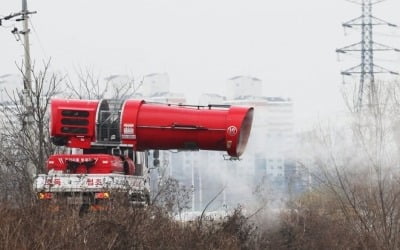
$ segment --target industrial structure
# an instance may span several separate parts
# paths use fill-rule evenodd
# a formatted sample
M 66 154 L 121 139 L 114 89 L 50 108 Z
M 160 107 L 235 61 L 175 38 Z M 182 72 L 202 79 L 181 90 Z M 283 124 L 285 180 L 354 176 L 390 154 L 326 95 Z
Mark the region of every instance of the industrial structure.
M 389 73 L 390 74 L 398 75 L 398 73 L 375 64 L 374 57 L 375 52 L 390 51 L 400 52 L 398 49 L 376 42 L 374 39 L 373 27 L 380 25 L 385 25 L 391 27 L 397 27 L 397 25 L 391 23 L 376 17 L 372 14 L 372 9 L 374 5 L 385 0 L 362 0 L 358 1 L 349 1 L 361 6 L 361 16 L 360 16 L 342 24 L 344 28 L 361 28 L 361 41 L 335 50 L 338 53 L 360 52 L 360 64 L 345 70 L 340 73 L 344 76 L 359 75 L 360 78 L 358 86 L 358 92 L 354 101 L 356 110 L 361 110 L 363 106 L 372 107 L 378 104 L 377 101 L 377 90 L 375 78 L 375 74 Z

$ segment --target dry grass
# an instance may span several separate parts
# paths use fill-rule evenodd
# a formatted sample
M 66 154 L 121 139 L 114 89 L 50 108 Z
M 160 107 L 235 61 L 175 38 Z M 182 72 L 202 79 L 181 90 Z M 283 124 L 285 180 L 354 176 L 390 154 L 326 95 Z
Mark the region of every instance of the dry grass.
M 155 206 L 144 208 L 129 208 L 124 205 L 115 203 L 108 211 L 94 212 L 79 216 L 78 208 L 66 208 L 56 212 L 52 211 L 53 207 L 36 203 L 23 208 L 11 208 L 0 204 L 0 249 L 7 249 L 164 249 L 227 249 L 231 250 L 242 249 L 386 249 L 369 234 L 355 231 L 353 222 L 341 212 L 339 205 L 331 196 L 313 193 L 305 196 L 295 202 L 292 207 L 281 212 L 278 219 L 273 224 L 259 216 L 252 221 L 244 216 L 240 208 L 236 209 L 232 214 L 219 220 L 204 217 L 202 221 L 182 222 L 174 220 L 165 209 Z
M 113 207 L 108 211 L 89 213 L 81 217 L 76 209 L 66 209 L 56 212 L 52 212 L 52 208 L 42 204 L 34 204 L 24 208 L 10 208 L 6 206 L 0 206 L 0 244 L 2 249 L 244 249 L 245 244 L 240 244 L 247 239 L 241 235 L 241 229 L 234 217 L 219 222 L 205 223 L 201 226 L 196 222 L 188 223 L 181 223 L 173 220 L 161 209 L 156 207 L 140 208 Z

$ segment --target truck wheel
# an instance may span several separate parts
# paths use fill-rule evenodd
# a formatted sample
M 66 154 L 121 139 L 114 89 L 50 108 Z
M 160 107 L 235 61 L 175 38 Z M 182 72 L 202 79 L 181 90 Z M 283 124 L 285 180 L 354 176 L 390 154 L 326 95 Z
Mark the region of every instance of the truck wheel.
M 124 170 L 124 174 L 127 175 L 131 174 L 129 172 L 129 165 L 127 161 L 124 161 L 123 166 Z
M 79 215 L 80 217 L 83 216 L 83 215 L 88 213 L 90 205 L 89 207 L 89 204 L 82 204 L 79 211 Z

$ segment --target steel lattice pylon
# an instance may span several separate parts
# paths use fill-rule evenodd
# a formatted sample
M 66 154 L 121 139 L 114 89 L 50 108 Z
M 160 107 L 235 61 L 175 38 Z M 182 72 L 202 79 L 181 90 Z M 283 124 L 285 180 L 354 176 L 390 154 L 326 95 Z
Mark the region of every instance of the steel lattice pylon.
M 361 46 L 362 50 L 361 57 L 361 70 L 360 83 L 358 97 L 358 101 L 361 105 L 363 98 L 365 101 L 364 94 L 367 91 L 368 103 L 375 103 L 375 94 L 376 92 L 374 78 L 373 44 L 373 40 L 372 17 L 372 7 L 371 0 L 362 0 L 362 37 Z M 367 88 L 364 92 L 364 86 Z
M 373 27 L 377 25 L 387 25 L 391 27 L 397 27 L 397 25 L 387 22 L 372 15 L 372 6 L 385 0 L 362 0 L 358 2 L 353 1 L 349 1 L 361 5 L 362 15 L 341 25 L 345 28 L 352 28 L 358 25 L 361 29 L 361 41 L 359 42 L 336 50 L 337 53 L 343 53 L 359 51 L 361 54 L 361 63 L 340 73 L 345 76 L 347 75 L 360 74 L 360 80 L 358 88 L 358 94 L 356 102 L 356 109 L 359 110 L 365 105 L 371 106 L 375 106 L 377 102 L 375 80 L 375 74 L 382 73 L 398 74 L 397 72 L 391 71 L 375 64 L 374 63 L 374 51 L 393 51 L 400 52 L 398 49 L 382 44 L 374 42 L 373 37 Z

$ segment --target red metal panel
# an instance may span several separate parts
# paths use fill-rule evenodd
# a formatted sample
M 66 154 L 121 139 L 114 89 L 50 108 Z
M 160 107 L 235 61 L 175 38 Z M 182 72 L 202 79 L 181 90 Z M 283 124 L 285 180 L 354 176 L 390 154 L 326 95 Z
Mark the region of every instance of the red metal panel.
M 121 140 L 123 144 L 129 144 L 134 146 L 135 147 L 136 146 L 137 138 L 136 134 L 137 126 L 137 118 L 139 114 L 142 104 L 145 103 L 143 100 L 126 100 L 121 111 L 121 119 L 120 126 L 121 136 Z
M 78 100 L 56 99 L 52 99 L 51 104 L 50 134 L 53 137 L 66 138 L 66 146 L 77 148 L 90 148 L 91 142 L 95 140 L 95 125 L 97 109 L 99 102 L 98 100 Z
M 120 157 L 104 154 L 98 154 L 72 155 L 62 154 L 60 155 L 53 155 L 49 157 L 48 162 L 48 170 L 52 170 L 61 171 L 64 173 L 73 173 L 80 174 L 85 173 L 94 174 L 117 173 L 124 173 L 123 163 Z M 90 162 L 94 162 L 94 165 L 88 167 Z M 68 164 L 74 165 L 76 166 L 68 168 Z

